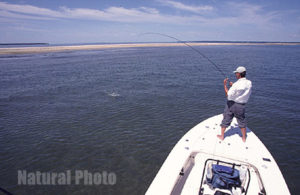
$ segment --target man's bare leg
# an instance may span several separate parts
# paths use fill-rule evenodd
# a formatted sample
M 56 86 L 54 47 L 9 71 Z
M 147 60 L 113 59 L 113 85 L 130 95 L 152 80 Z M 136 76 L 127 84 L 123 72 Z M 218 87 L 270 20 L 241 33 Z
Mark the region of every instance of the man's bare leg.
M 241 128 L 242 136 L 243 143 L 244 142 L 246 142 L 246 128 Z
M 218 138 L 222 140 L 224 140 L 224 133 L 226 129 L 226 127 L 221 127 L 221 135 L 217 135 Z

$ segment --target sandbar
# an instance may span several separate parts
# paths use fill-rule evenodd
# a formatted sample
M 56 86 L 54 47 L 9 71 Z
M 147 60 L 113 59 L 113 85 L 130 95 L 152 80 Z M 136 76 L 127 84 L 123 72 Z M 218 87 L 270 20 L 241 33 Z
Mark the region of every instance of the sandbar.
M 125 44 L 106 44 L 88 45 L 84 45 L 62 46 L 53 46 L 37 47 L 39 46 L 31 47 L 22 47 L 4 48 L 0 48 L 0 55 L 24 54 L 40 53 L 57 52 L 73 51 L 84 50 L 95 50 L 115 48 L 127 48 L 150 47 L 162 47 L 183 46 L 187 46 L 183 43 L 129 43 Z M 188 45 L 195 46 L 213 46 L 236 45 L 300 45 L 300 42 L 290 42 L 292 43 L 284 42 L 261 42 L 263 43 L 257 42 L 259 43 L 251 42 L 202 42 L 198 43 L 188 42 Z

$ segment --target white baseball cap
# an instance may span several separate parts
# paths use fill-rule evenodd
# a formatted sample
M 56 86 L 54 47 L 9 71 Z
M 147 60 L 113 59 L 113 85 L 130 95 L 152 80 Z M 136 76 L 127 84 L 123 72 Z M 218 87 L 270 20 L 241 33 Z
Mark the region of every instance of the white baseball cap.
M 234 71 L 232 72 L 235 73 L 241 73 L 246 71 L 246 68 L 242 66 L 240 66 Z

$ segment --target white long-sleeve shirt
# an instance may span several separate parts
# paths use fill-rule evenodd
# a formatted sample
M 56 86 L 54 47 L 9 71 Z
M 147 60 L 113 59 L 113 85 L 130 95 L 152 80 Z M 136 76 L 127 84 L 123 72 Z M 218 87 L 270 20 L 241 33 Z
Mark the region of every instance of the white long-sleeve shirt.
M 248 102 L 249 98 L 251 93 L 252 83 L 251 81 L 246 79 L 247 78 L 240 78 L 233 84 L 229 90 L 227 96 L 228 94 L 227 99 L 233 101 L 237 103 L 243 103 L 243 104 Z

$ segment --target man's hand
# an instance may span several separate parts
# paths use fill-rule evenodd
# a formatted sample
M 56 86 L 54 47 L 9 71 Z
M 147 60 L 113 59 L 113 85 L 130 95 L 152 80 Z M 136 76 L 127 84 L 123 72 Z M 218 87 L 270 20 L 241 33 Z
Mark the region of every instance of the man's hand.
M 224 81 L 224 86 L 225 94 L 227 97 L 228 91 L 227 84 L 228 78 L 225 78 Z
M 227 85 L 228 78 L 225 78 L 224 81 L 224 85 Z
M 233 82 L 230 82 L 229 85 L 232 86 L 233 84 Z

